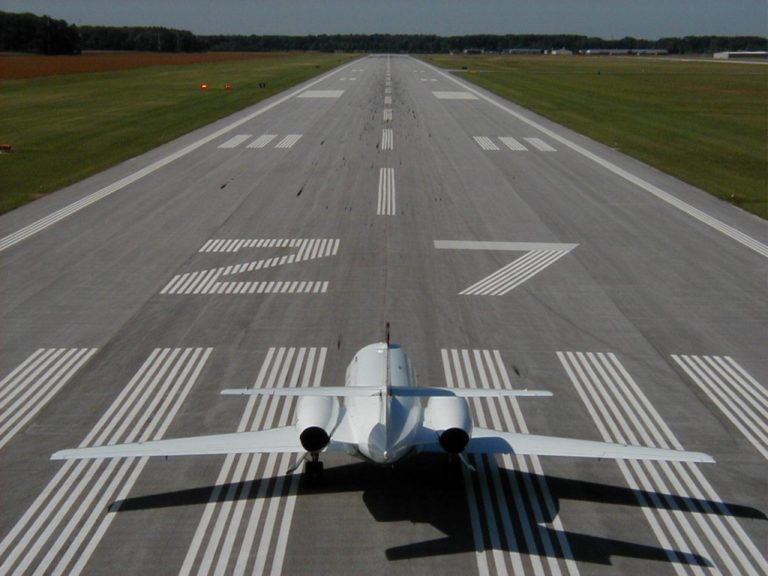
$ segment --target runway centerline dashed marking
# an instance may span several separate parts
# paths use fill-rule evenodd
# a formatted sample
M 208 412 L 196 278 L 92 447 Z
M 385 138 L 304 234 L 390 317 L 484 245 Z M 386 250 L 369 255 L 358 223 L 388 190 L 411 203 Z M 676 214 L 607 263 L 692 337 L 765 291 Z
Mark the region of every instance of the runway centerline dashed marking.
M 768 390 L 730 357 L 709 356 L 673 355 L 673 359 L 684 372 L 707 396 L 758 451 L 768 461 Z
M 300 472 L 296 470 L 286 478 L 291 456 L 287 454 L 242 454 L 227 456 L 218 476 L 215 487 L 206 505 L 180 571 L 179 576 L 217 574 L 280 574 L 296 500 Z M 269 348 L 253 388 L 307 387 L 320 385 L 328 348 L 281 348 Z M 249 396 L 237 432 L 285 426 L 292 420 L 295 398 L 259 398 Z
M 50 349 L 40 348 L 29 357 L 0 382 L 0 449 L 4 447 L 13 437 L 20 430 L 41 410 L 70 379 L 96 352 L 95 348 Z
M 248 281 L 236 282 L 226 281 L 226 278 L 239 274 L 279 267 L 316 259 L 338 255 L 340 240 L 331 238 L 293 239 L 210 239 L 198 251 L 218 253 L 225 252 L 235 253 L 244 249 L 264 248 L 275 249 L 292 249 L 294 253 L 247 262 L 175 275 L 159 293 L 168 295 L 181 294 L 185 295 L 214 294 L 252 294 L 275 293 L 308 294 L 327 293 L 329 281 Z
M 392 121 L 392 109 L 383 109 L 383 121 L 387 122 Z
M 147 462 L 148 458 L 128 458 L 124 459 L 70 460 L 65 462 L 54 477 L 0 544 L 0 574 L 31 574 L 78 575 L 83 571 L 118 511 L 117 507 L 109 507 L 110 503 L 125 499 Z M 211 352 L 210 348 L 155 349 L 81 443 L 80 447 L 157 439 L 162 438 L 200 374 Z
M 492 456 L 476 456 L 471 458 L 478 472 L 472 474 L 464 468 L 463 471 L 479 574 L 489 574 L 492 565 L 496 574 L 579 575 L 578 568 L 538 457 L 501 455 L 502 467 L 498 467 L 497 458 Z M 462 388 L 513 389 L 508 373 L 498 350 L 441 349 L 441 356 L 446 386 Z M 486 399 L 472 398 L 471 405 L 473 420 L 480 426 L 504 431 L 529 433 L 516 397 Z
M 643 513 L 677 574 L 700 573 L 709 569 L 708 562 L 724 574 L 768 574 L 768 563 L 696 465 L 691 463 L 618 460 L 617 465 L 636 497 Z M 604 441 L 642 445 L 682 450 L 683 446 L 615 355 L 602 353 L 558 352 L 557 356 L 595 423 Z
M 394 172 L 394 168 L 381 168 L 379 177 L 378 190 L 377 215 L 396 215 L 396 194 Z
M 527 253 L 476 283 L 461 291 L 459 295 L 503 296 L 544 270 L 571 251 L 577 244 L 495 242 L 458 241 L 443 241 L 437 240 L 433 242 L 436 249 L 462 250 L 515 251 L 523 251 Z
M 394 144 L 393 134 L 393 130 L 386 128 L 382 130 L 381 150 L 393 150 Z
M 392 105 L 392 100 L 391 96 L 385 96 L 384 99 L 384 104 L 387 105 Z

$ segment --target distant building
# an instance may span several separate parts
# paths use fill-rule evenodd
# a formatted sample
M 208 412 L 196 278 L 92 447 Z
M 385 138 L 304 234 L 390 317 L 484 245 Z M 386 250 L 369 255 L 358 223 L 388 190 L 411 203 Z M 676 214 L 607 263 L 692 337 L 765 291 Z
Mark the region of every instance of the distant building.
M 557 49 L 549 51 L 548 54 L 553 55 L 573 55 L 573 51 L 569 50 L 565 48 L 560 48 L 562 49 Z
M 617 48 L 615 49 L 589 49 L 581 51 L 582 54 L 591 55 L 667 55 L 669 50 L 663 49 L 629 49 Z
M 716 59 L 763 59 L 768 58 L 768 51 L 728 51 L 724 52 L 718 52 L 712 56 Z
M 512 49 L 508 49 L 503 52 L 507 54 L 518 55 L 538 55 L 542 54 L 542 50 L 538 49 L 518 48 L 514 48 Z

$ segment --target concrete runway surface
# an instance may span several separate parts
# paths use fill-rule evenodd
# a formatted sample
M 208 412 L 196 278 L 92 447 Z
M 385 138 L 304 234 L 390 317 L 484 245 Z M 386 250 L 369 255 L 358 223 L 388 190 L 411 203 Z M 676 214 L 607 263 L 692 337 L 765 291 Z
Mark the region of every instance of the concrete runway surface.
M 649 574 L 767 574 L 768 382 L 766 272 L 767 224 L 700 191 L 408 56 L 368 56 L 1 217 L 0 334 L 0 574 Z M 472 406 L 478 426 L 705 451 L 717 458 L 716 466 L 518 457 L 476 458 L 473 474 L 436 457 L 414 458 L 391 470 L 329 455 L 323 487 L 307 487 L 287 455 L 51 462 L 50 453 L 68 447 L 264 428 L 291 423 L 294 399 L 221 397 L 223 387 L 340 385 L 355 350 L 384 338 L 385 322 L 412 358 L 421 385 L 552 389 L 554 398 L 476 401 Z

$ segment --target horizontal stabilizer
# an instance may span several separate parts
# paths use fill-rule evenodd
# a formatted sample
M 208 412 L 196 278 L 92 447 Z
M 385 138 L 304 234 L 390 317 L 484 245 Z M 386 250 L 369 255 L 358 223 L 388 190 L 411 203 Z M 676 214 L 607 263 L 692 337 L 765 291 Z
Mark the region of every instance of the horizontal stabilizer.
M 383 387 L 368 386 L 322 386 L 324 387 L 298 388 L 257 388 L 235 389 L 225 389 L 221 391 L 221 395 L 252 395 L 275 396 L 326 396 L 347 397 L 374 396 L 380 394 L 385 391 Z
M 62 450 L 51 455 L 51 460 L 126 457 L 175 456 L 194 455 L 207 455 L 249 453 L 301 453 L 305 452 L 299 439 L 299 433 L 294 426 L 266 430 L 151 441 Z
M 604 459 L 622 459 L 714 463 L 714 459 L 705 453 L 646 447 L 576 439 L 503 432 L 476 427 L 464 453 L 474 454 L 491 454 L 506 453 L 520 455 L 575 457 L 582 457 Z
M 465 388 L 427 387 L 401 387 L 393 386 L 390 393 L 395 396 L 412 397 L 462 397 L 466 398 L 473 397 L 549 397 L 553 395 L 550 391 L 536 390 L 487 389 Z

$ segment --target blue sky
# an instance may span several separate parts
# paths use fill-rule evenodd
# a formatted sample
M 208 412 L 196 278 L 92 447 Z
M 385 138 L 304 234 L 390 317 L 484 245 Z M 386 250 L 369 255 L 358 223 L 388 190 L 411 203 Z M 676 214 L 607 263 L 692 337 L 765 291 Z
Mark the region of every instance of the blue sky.
M 421 33 L 447 35 L 486 33 L 571 33 L 616 38 L 631 36 L 653 39 L 668 36 L 701 35 L 768 35 L 768 2 L 762 0 L 395 0 L 0 0 L 0 10 L 44 14 L 79 24 L 130 25 L 155 25 L 187 29 L 199 34 L 286 34 L 295 35 L 329 33 Z

